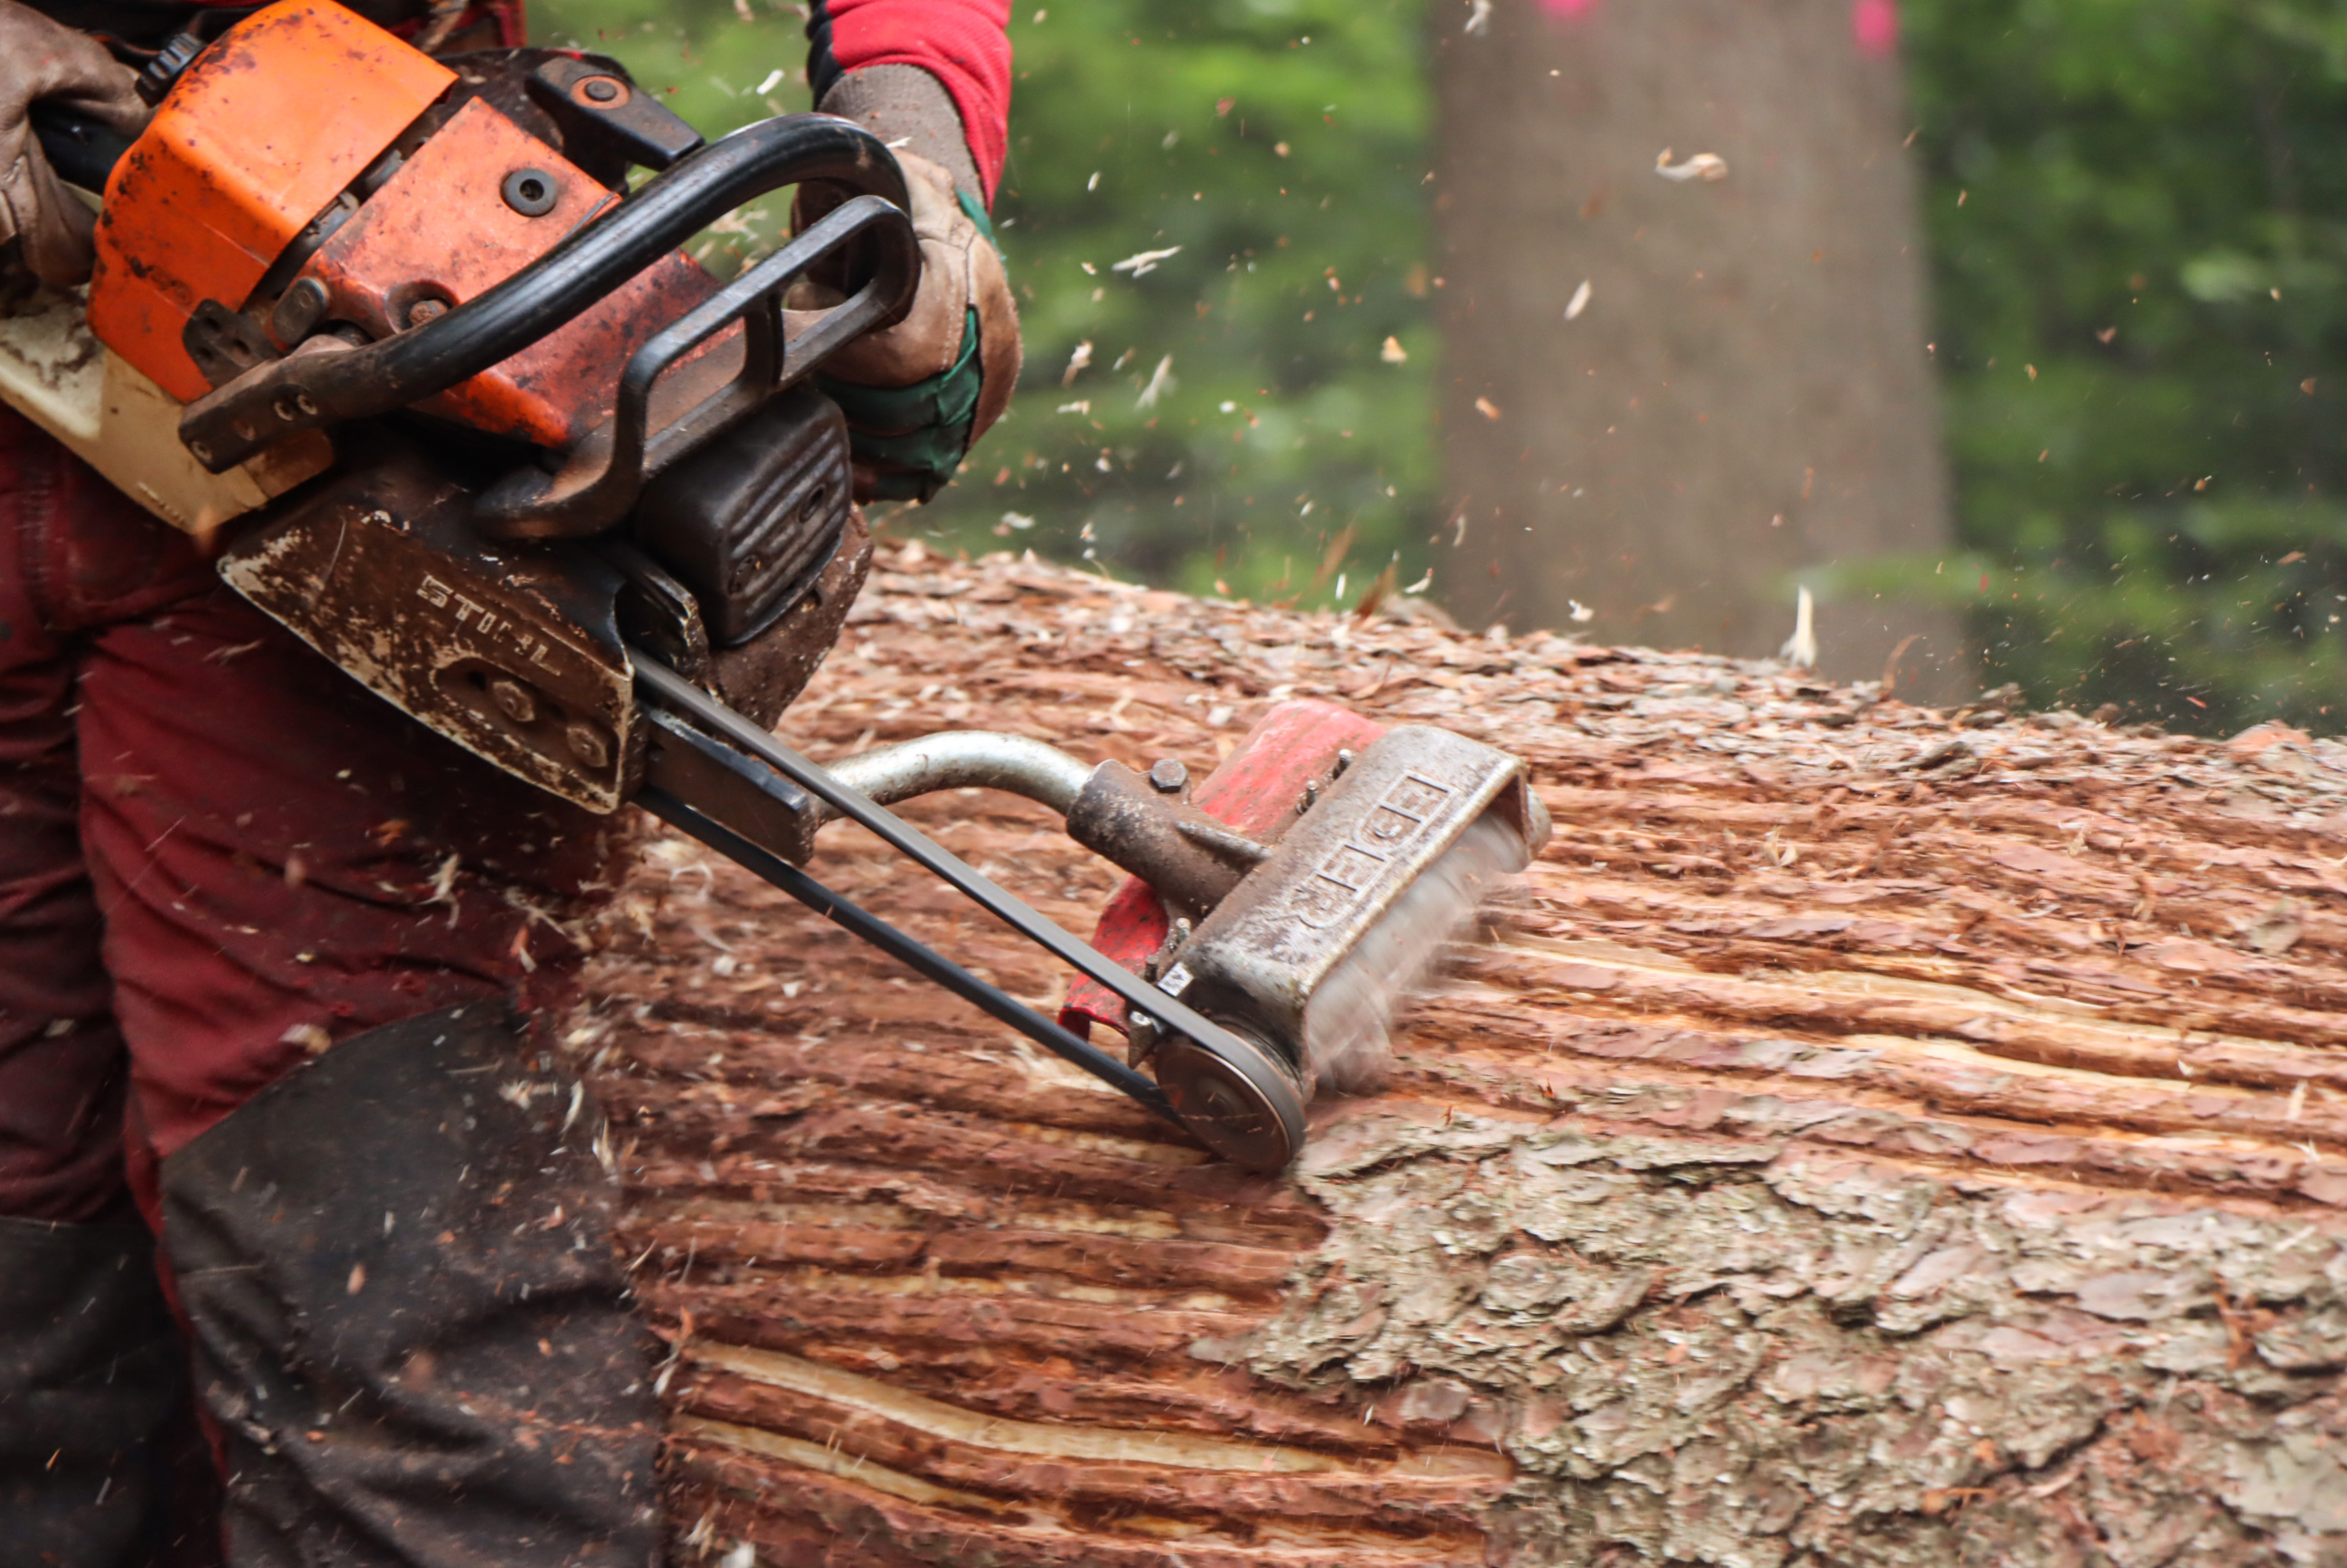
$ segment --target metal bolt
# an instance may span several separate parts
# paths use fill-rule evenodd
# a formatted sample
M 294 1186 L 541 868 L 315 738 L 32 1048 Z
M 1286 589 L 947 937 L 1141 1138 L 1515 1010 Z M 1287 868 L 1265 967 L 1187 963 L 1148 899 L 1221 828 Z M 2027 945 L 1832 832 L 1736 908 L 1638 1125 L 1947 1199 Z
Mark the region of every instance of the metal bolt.
M 1296 808 L 1298 815 L 1303 815 L 1316 803 L 1319 791 L 1317 781 L 1309 781 L 1305 785 Z
M 625 85 L 614 77 L 603 76 L 587 77 L 577 83 L 572 89 L 574 98 L 582 102 L 600 107 L 613 107 L 626 101 L 628 96 Z
M 536 700 L 528 687 L 512 678 L 500 678 L 490 682 L 488 692 L 496 705 L 516 723 L 526 724 L 535 721 L 538 711 Z
M 425 298 L 414 303 L 408 310 L 406 318 L 409 327 L 420 326 L 447 313 L 449 306 L 446 302 L 435 298 Z
M 1179 793 L 1188 783 L 1188 774 L 1185 766 L 1179 759 L 1165 758 L 1156 761 L 1151 767 L 1147 776 L 1152 786 L 1160 794 L 1172 794 Z
M 1340 749 L 1337 753 L 1331 775 L 1332 779 L 1341 776 L 1353 763 L 1356 755 L 1350 749 Z
M 610 753 L 608 745 L 602 734 L 593 726 L 582 721 L 573 721 L 566 728 L 566 740 L 575 757 L 583 764 L 590 768 L 600 769 L 608 764 Z

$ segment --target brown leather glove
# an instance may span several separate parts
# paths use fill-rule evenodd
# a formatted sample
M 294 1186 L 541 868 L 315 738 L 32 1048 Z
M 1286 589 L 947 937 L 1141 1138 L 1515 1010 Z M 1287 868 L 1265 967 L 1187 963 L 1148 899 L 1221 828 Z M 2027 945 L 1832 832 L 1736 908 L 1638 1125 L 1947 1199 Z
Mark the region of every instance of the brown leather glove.
M 928 498 L 951 478 L 964 454 L 1008 406 L 1022 358 L 1018 319 L 1001 255 L 995 246 L 958 115 L 941 86 L 917 67 L 889 66 L 852 73 L 825 95 L 823 109 L 862 123 L 893 145 L 908 187 L 911 217 L 922 254 L 922 278 L 913 305 L 903 322 L 857 342 L 825 363 L 818 378 L 846 415 L 853 446 L 856 498 Z M 836 190 L 801 188 L 796 217 L 801 229 L 837 202 Z M 794 302 L 830 303 L 809 292 Z
M 1001 255 L 960 202 L 955 180 L 945 168 L 902 148 L 896 153 L 907 184 L 914 228 L 922 253 L 922 278 L 910 312 L 898 324 L 861 339 L 828 360 L 825 369 L 840 379 L 872 386 L 902 387 L 949 372 L 963 354 L 968 310 L 977 309 L 987 395 L 979 396 L 978 435 L 999 417 L 1020 360 L 1018 322 Z
M 95 40 L 13 0 L 0 0 L 0 292 L 16 292 L 30 279 L 59 290 L 87 282 L 94 261 L 92 235 L 96 216 L 58 180 L 28 123 L 29 111 L 36 102 L 59 103 L 116 129 L 134 134 L 143 127 L 150 112 L 133 92 L 135 76 Z

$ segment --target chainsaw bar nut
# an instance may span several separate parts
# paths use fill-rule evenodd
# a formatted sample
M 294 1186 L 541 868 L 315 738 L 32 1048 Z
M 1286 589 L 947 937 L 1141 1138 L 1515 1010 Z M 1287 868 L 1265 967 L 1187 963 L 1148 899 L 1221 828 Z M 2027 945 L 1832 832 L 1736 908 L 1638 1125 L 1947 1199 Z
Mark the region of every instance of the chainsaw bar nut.
M 573 720 L 568 725 L 565 732 L 566 739 L 574 756 L 588 768 L 600 770 L 610 762 L 610 745 L 601 732 L 584 721 Z
M 555 206 L 560 191 L 559 180 L 545 170 L 528 167 L 509 171 L 500 186 L 500 195 L 509 207 L 521 215 L 533 218 L 547 214 Z
M 489 694 L 498 708 L 518 724 L 534 723 L 538 714 L 537 702 L 528 686 L 508 677 L 491 681 L 488 689 Z

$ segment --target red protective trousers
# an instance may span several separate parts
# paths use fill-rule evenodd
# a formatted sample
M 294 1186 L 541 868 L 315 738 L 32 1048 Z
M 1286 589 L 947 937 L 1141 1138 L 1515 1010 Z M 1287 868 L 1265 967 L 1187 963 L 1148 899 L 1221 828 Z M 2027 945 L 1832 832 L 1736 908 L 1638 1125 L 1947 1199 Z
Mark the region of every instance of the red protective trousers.
M 155 1165 L 331 1041 L 454 1004 L 500 999 L 535 1014 L 561 1000 L 581 958 L 577 926 L 614 881 L 625 831 L 497 772 L 374 698 L 222 585 L 198 552 L 17 415 L 0 409 L 0 1215 L 79 1222 L 121 1216 L 128 1200 L 158 1224 Z

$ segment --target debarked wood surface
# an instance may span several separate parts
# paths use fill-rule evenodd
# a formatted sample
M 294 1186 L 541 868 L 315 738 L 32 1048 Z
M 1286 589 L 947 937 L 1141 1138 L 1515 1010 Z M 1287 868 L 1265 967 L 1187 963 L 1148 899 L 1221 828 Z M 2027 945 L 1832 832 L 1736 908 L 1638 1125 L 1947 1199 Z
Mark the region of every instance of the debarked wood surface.
M 625 1176 L 635 1285 L 668 1340 L 676 1560 L 843 1564 L 2347 1564 L 2347 747 L 2271 728 L 2223 742 L 2123 733 L 2069 716 L 1920 710 L 1768 664 L 1199 601 L 1004 556 L 969 565 L 892 546 L 830 663 L 783 728 L 819 757 L 948 727 L 1008 730 L 1093 756 L 1211 765 L 1271 701 L 1301 694 L 1477 735 L 1527 757 L 1558 831 L 1524 888 L 1409 1019 L 1385 1091 L 1315 1105 L 1309 1149 L 1284 1177 L 1251 1178 L 687 840 L 656 835 L 616 907 L 566 1042 L 592 1071 Z M 855 827 L 832 827 L 812 870 L 1040 1008 L 1057 1006 L 1061 973 Z M 904 814 L 1054 919 L 1081 932 L 1118 878 L 1023 801 L 958 791 Z

